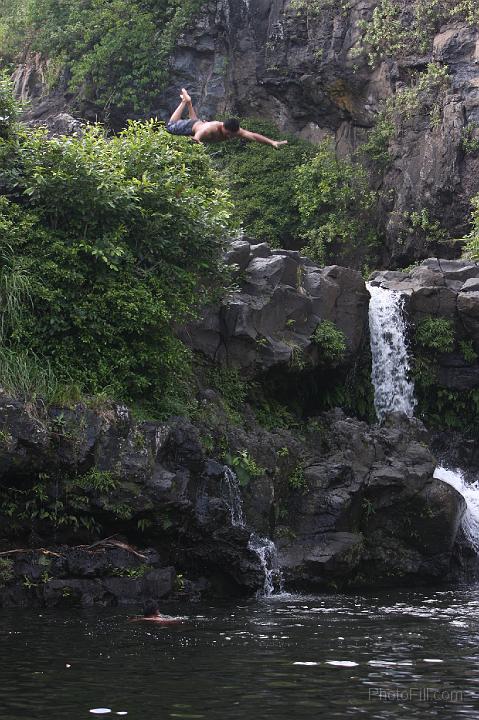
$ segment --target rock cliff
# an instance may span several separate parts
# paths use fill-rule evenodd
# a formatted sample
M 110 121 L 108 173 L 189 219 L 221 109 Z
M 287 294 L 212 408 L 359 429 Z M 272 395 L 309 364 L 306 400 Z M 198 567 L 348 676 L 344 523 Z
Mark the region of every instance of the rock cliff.
M 479 158 L 476 127 L 479 123 L 479 37 L 477 27 L 458 18 L 439 27 L 431 27 L 424 52 L 418 53 L 413 45 L 379 57 L 371 66 L 362 23 L 370 24 L 378 1 L 309 3 L 320 8 L 319 12 L 298 11 L 289 0 L 219 0 L 207 2 L 191 27 L 180 36 L 170 60 L 170 77 L 167 87 L 159 94 L 154 113 L 165 120 L 177 102 L 179 86 L 189 86 L 201 116 L 208 118 L 224 113 L 272 119 L 282 128 L 316 142 L 330 137 L 340 156 L 349 156 L 360 150 L 390 99 L 417 82 L 431 61 L 447 71 L 448 79 L 440 94 L 434 86 L 423 91 L 420 101 L 395 112 L 394 126 L 382 149 L 388 155 L 385 167 L 373 169 L 374 183 L 381 193 L 381 222 L 385 237 L 383 261 L 386 266 L 404 266 L 413 260 L 437 253 L 447 257 L 456 257 L 461 245 L 448 243 L 449 238 L 463 237 L 469 223 L 471 197 L 479 192 Z M 43 60 L 35 55 L 18 68 L 15 76 L 19 94 L 35 101 L 29 116 L 38 122 L 76 102 L 61 83 L 55 94 L 45 96 Z M 82 115 L 94 120 L 103 109 L 90 104 L 81 107 Z M 109 108 L 109 117 L 119 126 L 127 119 Z M 411 3 L 395 2 L 407 17 Z M 367 154 L 362 159 L 370 164 Z

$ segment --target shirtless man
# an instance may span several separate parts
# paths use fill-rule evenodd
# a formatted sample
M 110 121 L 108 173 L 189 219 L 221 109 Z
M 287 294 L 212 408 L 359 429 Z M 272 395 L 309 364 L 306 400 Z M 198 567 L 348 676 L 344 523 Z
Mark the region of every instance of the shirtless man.
M 181 103 L 175 111 L 166 126 L 166 130 L 170 133 L 176 135 L 191 136 L 195 142 L 220 142 L 238 138 L 270 145 L 277 149 L 282 145 L 288 144 L 286 140 L 276 141 L 257 133 L 251 132 L 240 127 L 238 119 L 231 118 L 223 122 L 217 121 L 204 121 L 198 118 L 192 104 L 191 98 L 186 89 L 182 88 L 181 96 Z M 185 107 L 188 107 L 189 119 L 184 121 L 182 117 Z

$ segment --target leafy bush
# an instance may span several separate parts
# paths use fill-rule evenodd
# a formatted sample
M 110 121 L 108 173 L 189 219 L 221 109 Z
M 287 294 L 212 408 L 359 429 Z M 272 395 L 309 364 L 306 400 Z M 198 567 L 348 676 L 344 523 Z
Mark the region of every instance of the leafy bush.
M 458 343 L 462 354 L 466 362 L 470 364 L 474 364 L 478 358 L 478 354 L 475 351 L 474 346 L 472 340 L 463 340 Z
M 307 488 L 307 484 L 305 476 L 304 469 L 301 463 L 298 463 L 293 470 L 291 474 L 288 479 L 288 483 L 291 488 L 297 490 L 301 489 L 306 490 Z
M 370 20 L 359 23 L 364 31 L 361 46 L 365 45 L 368 49 L 369 60 L 372 66 L 380 57 L 399 57 L 410 54 L 425 54 L 431 50 L 434 36 L 443 24 L 459 20 L 473 26 L 479 22 L 479 9 L 475 0 L 415 0 L 406 4 L 400 0 L 380 0 L 374 8 Z
M 454 326 L 450 319 L 442 318 L 427 317 L 418 324 L 415 332 L 416 342 L 421 346 L 428 349 L 446 353 L 453 351 L 455 341 Z
M 447 68 L 436 63 L 429 63 L 425 71 L 413 74 L 409 86 L 402 87 L 393 95 L 386 100 L 377 115 L 374 126 L 370 131 L 366 141 L 358 149 L 358 154 L 364 158 L 373 162 L 380 171 L 387 168 L 391 161 L 389 146 L 391 139 L 399 134 L 404 123 L 416 114 L 428 115 L 430 127 L 436 127 L 440 123 L 443 104 L 447 90 L 450 84 L 450 78 Z
M 297 199 L 292 191 L 292 184 L 291 180 L 297 166 L 314 156 L 316 150 L 314 146 L 293 136 L 280 134 L 274 124 L 259 120 L 241 119 L 241 126 L 271 137 L 288 139 L 288 145 L 277 151 L 272 147 L 244 141 L 225 143 L 220 146 L 210 146 L 209 151 L 214 161 L 225 174 L 234 197 L 237 216 L 246 233 L 260 241 L 267 241 L 276 246 L 284 246 L 299 234 L 300 219 Z
M 301 234 L 307 244 L 305 250 L 309 256 L 320 263 L 337 262 L 339 255 L 341 262 L 353 261 L 358 254 L 367 258 L 377 242 L 372 209 L 375 201 L 375 195 L 369 188 L 366 172 L 357 164 L 337 158 L 333 149 L 328 141 L 324 141 L 313 158 L 296 169 L 295 191 L 298 199 L 301 222 Z
M 6 585 L 11 582 L 14 578 L 13 561 L 7 558 L 0 558 L 0 588 Z
M 252 479 L 256 477 L 260 477 L 265 474 L 265 469 L 258 465 L 256 461 L 251 456 L 248 451 L 245 449 L 235 453 L 233 456 L 227 453 L 224 458 L 226 463 L 232 468 L 233 468 L 238 478 L 239 484 L 242 486 L 247 486 Z
M 317 346 L 320 351 L 321 357 L 328 364 L 336 364 L 342 360 L 347 348 L 346 340 L 344 334 L 333 322 L 325 320 L 320 323 L 315 330 L 312 336 L 312 340 Z
M 51 77 L 46 79 L 53 83 L 65 71 L 70 78 L 69 89 L 88 102 L 92 101 L 106 109 L 111 105 L 142 112 L 152 106 L 168 76 L 168 62 L 177 38 L 202 6 L 202 0 L 81 0 L 30 0 L 24 3 L 17 0 L 3 0 L 0 30 L 0 56 L 13 61 L 23 50 L 27 41 L 30 52 L 39 52 L 47 59 Z
M 479 261 L 479 194 L 472 199 L 473 210 L 472 217 L 472 231 L 462 240 L 465 240 L 464 253 L 467 258 L 475 261 Z
M 19 172 L 12 176 L 10 162 L 0 161 L 0 230 L 0 256 L 9 258 L 0 276 L 0 295 L 8 291 L 12 299 L 9 318 L 3 309 L 3 324 L 8 328 L 1 357 L 21 352 L 32 360 L 42 357 L 56 378 L 67 384 L 75 384 L 90 394 L 109 388 L 111 394 L 129 401 L 148 398 L 152 404 L 163 404 L 165 412 L 177 410 L 179 400 L 191 398 L 189 384 L 190 353 L 176 338 L 172 329 L 210 296 L 212 287 L 221 286 L 219 261 L 232 207 L 203 148 L 167 134 L 156 122 L 132 123 L 117 136 L 108 140 L 99 126 L 87 127 L 80 137 L 48 139 L 43 130 L 23 131 L 8 143 Z M 15 293 L 23 295 L 23 310 L 19 314 Z

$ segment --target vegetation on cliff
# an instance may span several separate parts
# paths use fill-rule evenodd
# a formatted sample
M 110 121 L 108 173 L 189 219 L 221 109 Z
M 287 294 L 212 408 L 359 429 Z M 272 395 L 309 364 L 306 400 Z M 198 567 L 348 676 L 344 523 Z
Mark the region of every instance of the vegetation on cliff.
M 301 247 L 307 255 L 320 264 L 337 263 L 358 267 L 376 260 L 378 241 L 374 209 L 378 197 L 369 188 L 367 174 L 359 164 L 351 161 L 338 159 L 331 143 L 325 140 L 318 146 L 288 135 L 281 135 L 289 140 L 288 147 L 279 152 L 272 151 L 271 147 L 242 142 L 228 143 L 210 150 L 213 160 L 224 174 L 231 189 L 237 219 L 248 235 L 277 247 Z M 276 137 L 280 134 L 277 127 L 266 121 L 242 119 L 242 126 Z
M 115 397 L 130 401 L 145 398 L 156 404 L 191 391 L 183 386 L 188 375 L 189 358 L 186 348 L 176 338 L 172 329 L 211 295 L 211 288 L 221 288 L 220 256 L 232 205 L 202 147 L 173 138 L 154 122 L 132 123 L 117 136 L 107 139 L 101 126 L 86 127 L 81 136 L 49 139 L 44 130 L 30 130 L 15 124 L 15 110 L 6 81 L 1 85 L 2 120 L 0 141 L 0 214 L 2 269 L 0 284 L 2 296 L 2 338 L 0 357 L 4 378 L 10 373 L 13 381 L 20 357 L 26 366 L 41 365 L 63 384 L 77 387 L 79 392 L 97 393 L 108 389 Z
M 145 113 L 153 104 L 168 76 L 168 61 L 178 36 L 202 5 L 202 0 L 82 0 L 0 0 L 0 59 L 13 63 L 25 52 L 40 52 L 47 63 L 46 83 L 51 90 L 63 75 L 68 78 L 69 90 L 78 95 L 80 100 L 93 102 L 107 111 L 110 105 Z

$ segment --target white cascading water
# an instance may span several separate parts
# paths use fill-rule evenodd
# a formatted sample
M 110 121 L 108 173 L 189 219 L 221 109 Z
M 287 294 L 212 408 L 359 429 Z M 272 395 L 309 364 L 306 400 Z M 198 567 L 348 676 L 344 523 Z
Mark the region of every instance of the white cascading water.
M 282 577 L 277 558 L 277 549 L 273 541 L 267 538 L 262 538 L 253 532 L 250 537 L 248 547 L 257 555 L 264 574 L 264 586 L 261 594 L 265 596 L 271 596 L 275 591 L 275 579 L 281 593 L 282 589 Z M 242 499 L 239 482 L 237 476 L 228 466 L 224 466 L 223 487 L 223 496 L 226 504 L 230 512 L 232 526 L 245 528 Z
M 231 520 L 232 525 L 236 527 L 244 527 L 244 520 L 241 493 L 238 479 L 235 473 L 226 465 L 224 466 L 223 487 L 223 496 L 230 512 Z
M 406 326 L 403 309 L 404 303 L 404 295 L 398 292 L 368 285 L 368 290 L 370 294 L 369 315 L 370 338 L 372 358 L 372 381 L 375 393 L 374 405 L 378 419 L 382 420 L 388 413 L 396 411 L 412 417 L 414 413 L 415 402 L 414 393 L 414 385 L 409 376 L 410 367 L 406 339 Z
M 434 477 L 445 482 L 455 488 L 463 497 L 466 503 L 466 510 L 462 520 L 462 527 L 465 536 L 475 550 L 479 555 L 479 479 L 472 483 L 466 483 L 463 474 L 459 469 L 453 470 L 446 468 L 441 465 L 435 469 Z
M 406 337 L 406 327 L 403 309 L 404 296 L 398 292 L 368 285 L 368 290 L 371 296 L 369 308 L 369 319 L 372 359 L 372 381 L 375 393 L 375 409 L 379 421 L 391 411 L 401 411 L 411 418 L 414 414 L 415 403 L 413 382 L 408 378 L 410 369 Z M 467 539 L 479 555 L 479 480 L 467 484 L 461 471 L 448 469 L 441 465 L 436 468 L 434 477 L 445 482 L 455 488 L 463 497 L 466 503 L 466 510 L 462 522 L 462 528 Z
M 275 580 L 278 587 L 279 592 L 282 592 L 283 581 L 277 558 L 277 549 L 273 541 L 260 537 L 252 532 L 248 546 L 259 558 L 264 574 L 264 583 L 263 590 L 261 594 L 267 597 L 273 595 L 275 591 Z

